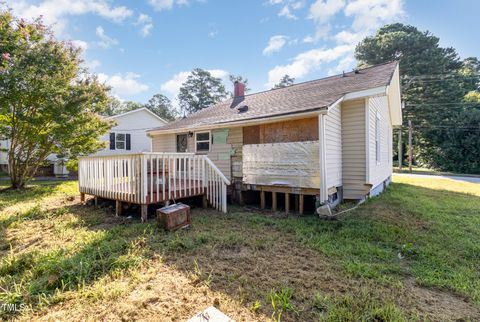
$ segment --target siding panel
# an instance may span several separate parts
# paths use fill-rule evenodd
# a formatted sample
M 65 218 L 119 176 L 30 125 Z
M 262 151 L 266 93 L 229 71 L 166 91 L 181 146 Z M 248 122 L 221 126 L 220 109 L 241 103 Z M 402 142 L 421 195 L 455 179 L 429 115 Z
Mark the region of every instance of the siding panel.
M 366 131 L 365 126 L 365 100 L 357 100 L 342 103 L 341 110 L 342 146 L 342 163 L 343 185 L 343 194 L 345 199 L 359 199 L 364 197 L 366 193 L 366 142 L 365 135 Z

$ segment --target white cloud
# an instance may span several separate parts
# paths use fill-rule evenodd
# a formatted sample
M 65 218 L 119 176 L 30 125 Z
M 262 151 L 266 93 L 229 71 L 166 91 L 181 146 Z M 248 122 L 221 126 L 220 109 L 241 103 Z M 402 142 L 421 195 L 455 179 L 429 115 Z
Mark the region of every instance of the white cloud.
M 294 20 L 298 19 L 295 15 L 290 12 L 289 5 L 287 4 L 282 8 L 278 14 L 278 16 L 287 18 L 288 19 Z
M 23 0 L 12 1 L 10 5 L 16 14 L 30 20 L 38 17 L 42 15 L 45 23 L 48 25 L 53 25 L 53 30 L 58 34 L 62 33 L 68 23 L 67 16 L 71 16 L 87 14 L 94 14 L 115 22 L 122 22 L 133 14 L 131 10 L 124 6 L 112 6 L 109 1 L 103 0 L 45 0 L 41 1 Z
M 81 49 L 84 54 L 86 50 L 87 50 L 89 46 L 88 43 L 82 40 L 74 40 L 70 42 L 76 47 Z
M 96 69 L 101 66 L 101 62 L 98 60 L 95 59 L 90 61 L 85 61 L 84 63 L 85 67 L 86 67 L 91 71 Z
M 272 5 L 280 4 L 284 1 L 282 0 L 269 0 L 268 3 Z
M 212 31 L 208 33 L 208 36 L 211 38 L 213 38 L 217 36 L 219 32 L 217 31 Z
M 318 41 L 319 40 L 327 38 L 331 29 L 331 28 L 330 24 L 326 24 L 324 25 L 319 25 L 317 26 L 314 34 L 306 36 L 303 40 L 303 42 L 308 43 L 314 43 Z
M 137 21 L 133 24 L 140 27 L 140 35 L 145 38 L 149 35 L 154 26 L 153 25 L 153 21 L 151 17 L 149 15 L 141 13 L 138 17 Z
M 289 37 L 287 36 L 281 35 L 277 35 L 271 37 L 267 46 L 263 51 L 263 55 L 270 55 L 275 52 L 279 51 L 283 48 L 287 41 Z
M 360 32 L 356 33 L 343 30 L 335 35 L 334 38 L 338 44 L 356 44 L 363 39 L 366 34 L 364 32 Z
M 292 1 L 291 6 L 293 10 L 298 10 L 304 7 L 305 6 L 305 2 L 303 1 L 299 1 L 295 2 L 293 2 Z
M 406 14 L 403 8 L 403 0 L 351 0 L 345 8 L 345 15 L 348 17 L 353 17 L 354 19 L 352 26 L 355 31 L 371 31 L 376 29 L 383 24 L 389 22 L 400 19 Z
M 352 70 L 355 66 L 356 65 L 356 61 L 354 57 L 352 55 L 348 55 L 340 60 L 336 67 L 329 69 L 328 74 L 329 76 L 339 74 L 343 72 L 344 71 L 348 71 Z
M 104 28 L 101 26 L 97 26 L 96 30 L 96 34 L 100 39 L 100 41 L 96 42 L 97 45 L 103 48 L 108 48 L 112 46 L 113 45 L 117 45 L 119 41 L 114 38 L 108 36 L 105 32 Z
M 315 49 L 307 51 L 298 55 L 294 58 L 292 63 L 285 65 L 278 65 L 268 72 L 268 82 L 265 86 L 271 87 L 279 81 L 283 76 L 287 74 L 292 77 L 297 78 L 302 78 L 312 71 L 316 70 L 324 63 L 330 63 L 340 58 L 353 51 L 354 47 L 355 46 L 343 45 L 328 49 Z
M 148 3 L 157 11 L 168 10 L 172 9 L 175 5 L 180 6 L 188 5 L 191 2 L 188 0 L 148 0 Z
M 121 74 L 119 73 L 111 76 L 101 73 L 97 75 L 100 82 L 102 82 L 113 88 L 112 89 L 112 93 L 120 97 L 135 95 L 139 94 L 148 90 L 150 86 L 144 84 L 139 81 L 140 75 L 130 72 L 129 73 Z
M 325 23 L 329 21 L 329 19 L 341 10 L 342 10 L 345 5 L 345 0 L 316 0 L 310 7 L 309 14 L 309 18 L 313 19 L 321 23 Z
M 176 74 L 169 80 L 162 84 L 160 88 L 163 91 L 169 94 L 172 98 L 176 98 L 183 83 L 187 80 L 188 76 L 192 73 L 189 71 L 184 71 Z M 220 69 L 212 69 L 207 71 L 209 71 L 213 77 L 224 79 L 228 76 L 228 72 L 224 70 Z

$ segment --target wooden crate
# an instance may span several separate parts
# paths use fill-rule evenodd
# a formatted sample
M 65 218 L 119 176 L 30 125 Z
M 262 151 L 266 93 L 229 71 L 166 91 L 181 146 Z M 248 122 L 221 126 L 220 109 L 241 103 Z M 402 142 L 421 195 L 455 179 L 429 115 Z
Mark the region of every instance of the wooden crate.
M 157 221 L 158 225 L 169 231 L 171 231 L 190 225 L 191 221 L 190 208 L 189 206 L 181 203 L 177 203 L 158 209 L 157 210 Z

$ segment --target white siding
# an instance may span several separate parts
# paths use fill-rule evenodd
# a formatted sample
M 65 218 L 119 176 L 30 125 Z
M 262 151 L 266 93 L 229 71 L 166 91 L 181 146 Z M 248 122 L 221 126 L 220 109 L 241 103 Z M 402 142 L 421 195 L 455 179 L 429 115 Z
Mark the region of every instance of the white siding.
M 152 152 L 176 152 L 176 135 L 174 134 L 163 134 L 161 135 L 156 135 L 152 137 Z
M 327 188 L 342 186 L 342 134 L 341 109 L 339 104 L 329 110 L 328 114 L 325 118 L 325 122 L 326 130 L 325 128 L 326 146 L 326 154 Z
M 151 149 L 151 140 L 146 133 L 150 129 L 160 127 L 165 124 L 165 123 L 145 110 L 139 110 L 134 112 L 109 118 L 111 120 L 115 121 L 116 125 L 106 134 L 99 140 L 106 142 L 106 148 L 96 153 L 95 155 L 109 155 L 130 153 L 149 152 Z M 130 134 L 131 138 L 131 150 L 110 150 L 109 145 L 109 132 Z
M 375 187 L 389 177 L 392 173 L 392 157 L 391 153 L 392 149 L 392 138 L 393 136 L 387 96 L 381 96 L 379 97 L 373 97 L 368 99 L 368 113 L 369 119 L 368 123 L 369 127 L 368 131 L 369 165 L 367 182 Z M 376 130 L 375 125 L 377 116 L 379 117 L 380 143 L 380 160 L 377 161 L 376 154 Z
M 228 136 L 227 139 L 227 143 L 217 144 L 210 144 L 210 151 L 206 154 L 208 157 L 230 181 L 231 177 L 231 163 L 232 145 L 228 141 Z M 153 136 L 152 147 L 152 152 L 176 152 L 176 134 L 161 134 Z M 192 137 L 188 136 L 187 147 L 187 152 L 194 153 L 195 151 L 195 132 Z M 212 130 L 210 135 L 213 135 L 216 130 Z M 231 130 L 229 128 L 229 135 Z
M 367 191 L 365 186 L 366 180 L 366 155 L 365 100 L 342 102 L 341 112 L 342 140 L 342 163 L 343 185 L 343 197 L 346 199 L 361 199 L 366 195 Z

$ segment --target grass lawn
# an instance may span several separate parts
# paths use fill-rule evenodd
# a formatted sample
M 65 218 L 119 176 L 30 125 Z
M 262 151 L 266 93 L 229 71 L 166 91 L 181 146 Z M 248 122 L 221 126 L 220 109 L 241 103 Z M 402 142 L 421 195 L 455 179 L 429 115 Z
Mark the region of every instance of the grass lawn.
M 480 177 L 480 175 L 478 174 L 465 174 L 452 172 L 440 171 L 428 168 L 418 167 L 414 166 L 412 167 L 412 171 L 411 173 L 416 174 L 432 175 L 449 176 L 454 176 L 473 177 Z M 410 173 L 407 163 L 407 165 L 402 166 L 402 169 L 399 169 L 398 166 L 393 168 L 394 173 Z
M 388 191 L 337 221 L 323 221 L 314 216 L 284 218 L 268 213 L 253 212 L 241 207 L 231 207 L 227 215 L 211 210 L 194 209 L 192 229 L 169 233 L 157 229 L 153 221 L 143 225 L 138 219 L 115 218 L 112 210 L 80 205 L 76 182 L 37 183 L 24 192 L 6 191 L 0 194 L 0 318 L 27 320 L 135 320 L 177 321 L 185 320 L 206 307 L 215 305 L 236 321 L 417 321 L 480 320 L 480 185 L 437 179 L 395 177 Z M 22 304 L 22 310 L 16 313 L 10 312 L 2 304 Z

